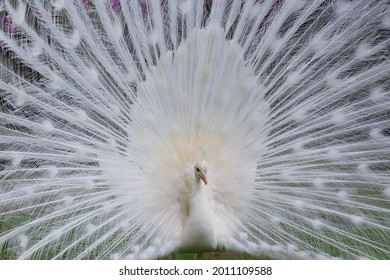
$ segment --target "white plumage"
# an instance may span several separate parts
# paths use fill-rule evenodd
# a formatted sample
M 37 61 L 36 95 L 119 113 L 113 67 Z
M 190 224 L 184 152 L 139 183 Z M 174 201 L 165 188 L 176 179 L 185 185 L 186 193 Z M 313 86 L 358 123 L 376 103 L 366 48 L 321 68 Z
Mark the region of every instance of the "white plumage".
M 181 251 L 237 250 L 256 256 L 279 258 L 390 258 L 390 126 L 389 56 L 390 38 L 390 7 L 386 1 L 165 1 L 54 0 L 6 1 L 0 7 L 1 28 L 0 111 L 0 254 L 2 258 L 40 259 L 155 258 Z
M 209 200 L 206 186 L 213 185 L 208 182 L 207 173 L 208 169 L 206 161 L 197 161 L 194 167 L 194 174 L 195 180 L 191 183 L 189 181 L 191 193 L 188 202 L 189 204 L 188 211 L 185 216 L 183 227 L 181 242 L 180 246 L 181 250 L 188 250 L 192 252 L 216 250 L 219 234 L 219 230 L 216 226 L 214 214 L 214 208 L 212 204 Z

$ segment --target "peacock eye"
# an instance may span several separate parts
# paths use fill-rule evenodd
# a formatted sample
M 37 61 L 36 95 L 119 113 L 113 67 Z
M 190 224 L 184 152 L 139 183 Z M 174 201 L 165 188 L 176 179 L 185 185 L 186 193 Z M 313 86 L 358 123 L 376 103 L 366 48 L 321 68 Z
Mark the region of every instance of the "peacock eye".
M 196 171 L 199 172 L 201 170 L 198 168 L 196 168 Z

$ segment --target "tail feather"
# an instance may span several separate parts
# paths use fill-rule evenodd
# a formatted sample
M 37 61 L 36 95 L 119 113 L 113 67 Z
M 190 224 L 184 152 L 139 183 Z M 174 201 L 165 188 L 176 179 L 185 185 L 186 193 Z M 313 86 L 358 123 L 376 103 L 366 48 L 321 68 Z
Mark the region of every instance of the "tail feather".
M 157 258 L 179 249 L 183 223 L 188 213 L 188 179 L 201 150 L 210 167 L 209 176 L 214 183 L 210 197 L 220 230 L 219 249 L 233 249 L 257 256 L 270 256 L 274 258 L 390 258 L 388 238 L 390 231 L 390 126 L 389 5 L 384 1 L 184 1 L 165 0 L 161 1 L 23 1 L 6 0 L 0 6 L 0 257 L 28 259 Z

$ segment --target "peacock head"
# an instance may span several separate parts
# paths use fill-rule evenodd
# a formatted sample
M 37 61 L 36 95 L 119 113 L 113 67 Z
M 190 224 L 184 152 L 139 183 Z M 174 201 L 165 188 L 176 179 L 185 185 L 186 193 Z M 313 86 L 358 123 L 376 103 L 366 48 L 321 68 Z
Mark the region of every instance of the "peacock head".
M 197 161 L 194 167 L 194 170 L 195 180 L 198 181 L 201 179 L 205 184 L 206 186 L 207 184 L 207 176 L 208 166 L 205 160 L 200 160 L 202 161 Z

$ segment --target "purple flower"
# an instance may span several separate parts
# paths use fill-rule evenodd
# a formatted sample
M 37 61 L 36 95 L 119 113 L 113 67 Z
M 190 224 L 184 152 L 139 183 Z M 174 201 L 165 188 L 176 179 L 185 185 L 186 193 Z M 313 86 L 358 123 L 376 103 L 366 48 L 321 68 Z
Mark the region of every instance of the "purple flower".
M 17 31 L 17 27 L 13 25 L 12 24 L 12 18 L 8 15 L 7 15 L 2 18 L 2 22 L 4 25 L 8 25 L 8 32 L 11 34 L 15 34 Z
M 120 0 L 111 0 L 111 5 L 114 12 L 119 13 L 121 9 Z
M 9 18 L 7 17 L 9 16 L 4 16 L 4 18 L 2 20 L 3 24 L 6 24 L 10 22 Z
M 11 34 L 15 34 L 17 32 L 17 28 L 14 26 L 10 24 L 8 28 L 8 29 Z

